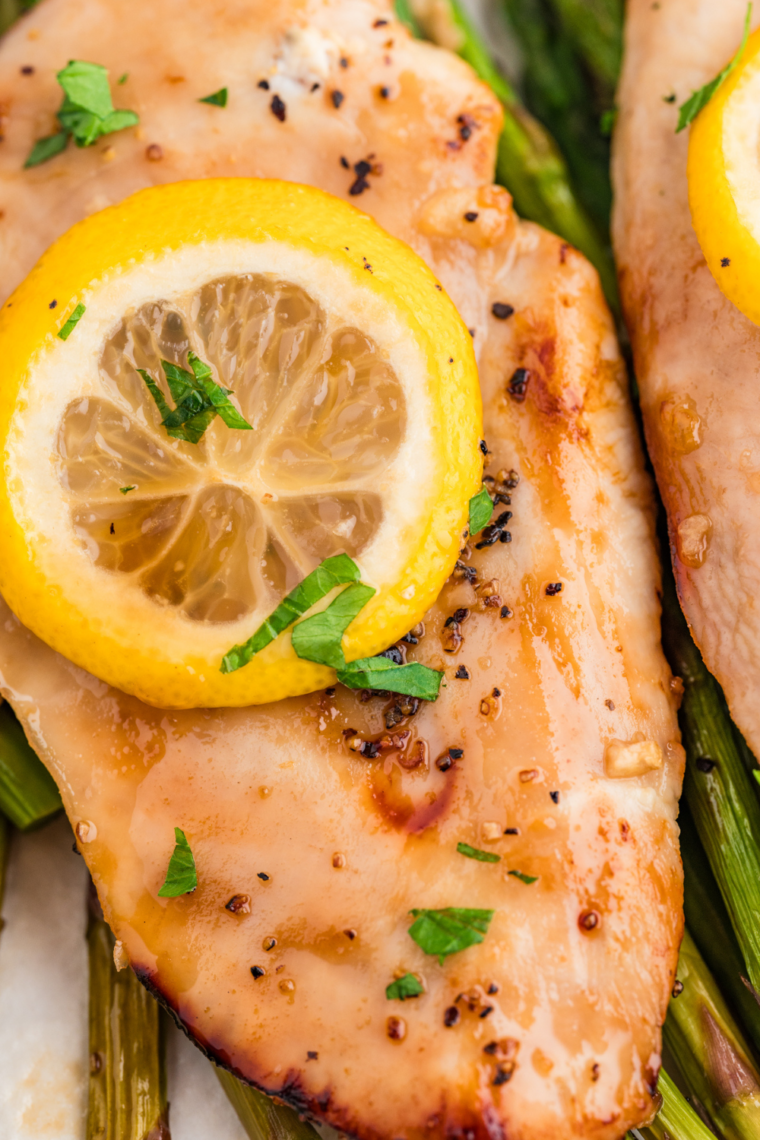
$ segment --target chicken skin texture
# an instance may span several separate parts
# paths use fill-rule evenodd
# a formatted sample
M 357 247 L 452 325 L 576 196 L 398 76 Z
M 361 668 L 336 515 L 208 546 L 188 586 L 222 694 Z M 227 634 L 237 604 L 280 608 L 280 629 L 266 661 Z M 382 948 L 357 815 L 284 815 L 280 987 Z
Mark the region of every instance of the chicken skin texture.
M 616 203 L 613 230 L 625 314 L 631 336 L 648 446 L 668 516 L 671 551 L 681 603 L 705 662 L 724 689 L 733 718 L 756 754 L 760 754 L 760 711 L 756 697 L 760 676 L 760 614 L 757 603 L 760 580 L 760 437 L 757 412 L 757 385 L 760 366 L 760 331 L 721 293 L 705 262 L 691 224 L 686 177 L 688 131 L 675 135 L 679 104 L 718 73 L 740 43 L 746 6 L 738 0 L 683 0 L 655 6 L 645 0 L 630 0 L 627 9 L 626 44 L 613 167 Z
M 0 149 L 3 289 L 9 292 L 52 240 L 78 219 L 147 185 L 184 178 L 243 175 L 303 180 L 357 203 L 426 258 L 473 333 L 483 393 L 487 472 L 500 496 L 495 519 L 508 538 L 478 549 L 471 542 L 406 656 L 446 671 L 440 698 L 433 704 L 336 688 L 258 708 L 166 712 L 115 691 L 47 648 L 1 607 L 0 685 L 58 784 L 106 915 L 132 966 L 209 1054 L 246 1080 L 358 1138 L 548 1140 L 556 1135 L 615 1139 L 653 1115 L 661 1028 L 673 982 L 682 923 L 676 816 L 683 766 L 669 671 L 661 651 L 653 506 L 611 321 L 594 270 L 560 239 L 515 218 L 507 192 L 492 185 L 500 112 L 492 96 L 455 56 L 411 41 L 385 4 L 359 0 L 208 4 L 195 0 L 44 0 L 0 46 L 0 97 L 8 120 Z M 53 75 L 70 57 L 97 61 L 130 78 L 114 90 L 117 104 L 138 110 L 141 125 L 24 173 L 20 168 L 35 138 L 47 133 L 60 96 Z M 439 962 L 409 938 L 412 908 L 492 908 L 494 916 L 483 941 Z M 199 875 L 194 894 L 159 899 L 177 826 L 189 837 Z M 425 992 L 403 1002 L 386 997 L 386 987 L 405 972 L 417 975 Z M 231 94 L 225 110 L 195 102 L 224 84 Z M 618 760 L 648 754 L 650 771 L 624 775 Z M 457 853 L 458 842 L 501 856 L 484 863 Z M 275 93 L 286 106 L 284 121 L 270 110 Z

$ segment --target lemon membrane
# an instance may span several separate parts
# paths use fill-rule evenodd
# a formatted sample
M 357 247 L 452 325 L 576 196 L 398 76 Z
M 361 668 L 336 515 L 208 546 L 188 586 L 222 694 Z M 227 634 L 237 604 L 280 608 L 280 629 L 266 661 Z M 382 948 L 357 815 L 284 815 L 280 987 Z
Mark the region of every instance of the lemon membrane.
M 749 37 L 745 49 L 736 66 L 695 120 L 690 129 L 688 164 L 689 201 L 694 229 L 708 265 L 720 289 L 753 322 L 760 324 L 760 298 L 756 287 L 760 275 L 760 32 L 760 28 Z
M 5 538 L 0 563 L 0 589 L 21 620 L 46 642 L 100 678 L 161 707 L 240 705 L 277 699 L 331 683 L 333 671 L 296 657 L 286 632 L 235 674 L 220 673 L 221 658 L 232 645 L 246 640 L 289 590 L 326 557 L 346 551 L 376 594 L 351 625 L 344 643 L 348 660 L 382 651 L 418 621 L 437 595 L 458 554 L 470 496 L 479 488 L 481 407 L 471 340 L 452 304 L 420 258 L 361 212 L 321 191 L 282 182 L 232 179 L 174 184 L 144 191 L 74 227 L 49 250 L 1 311 L 0 340 L 5 375 L 0 390 L 0 431 L 4 460 L 0 490 L 0 520 Z M 205 361 L 253 430 L 239 431 L 214 418 L 197 444 L 169 437 L 140 369 L 169 397 L 162 360 L 186 369 L 189 352 Z M 77 303 L 86 311 L 65 342 L 55 336 Z

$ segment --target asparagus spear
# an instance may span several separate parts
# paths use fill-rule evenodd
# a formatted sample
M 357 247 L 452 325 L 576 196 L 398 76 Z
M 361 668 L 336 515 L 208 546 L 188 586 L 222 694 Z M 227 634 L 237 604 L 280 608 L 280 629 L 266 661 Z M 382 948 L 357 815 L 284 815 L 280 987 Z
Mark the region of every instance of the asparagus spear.
M 250 1140 L 318 1140 L 318 1132 L 309 1124 L 301 1120 L 296 1112 L 287 1106 L 277 1104 L 268 1097 L 242 1082 L 226 1070 L 214 1066 L 216 1074 L 227 1096 L 234 1108 Z
M 662 1098 L 662 1103 L 658 1114 L 649 1125 L 628 1134 L 638 1140 L 715 1140 L 715 1136 L 703 1122 L 681 1093 L 665 1071 L 661 1070 L 658 1083 L 658 1090 Z
M 549 0 L 563 31 L 572 44 L 598 85 L 604 100 L 612 101 L 620 69 L 622 53 L 623 4 L 621 0 Z
M 89 963 L 89 1034 L 90 1070 L 86 1140 L 170 1140 L 162 1039 L 158 1005 L 129 968 L 117 971 L 114 962 L 114 939 L 101 914 L 93 891 L 87 936 Z
M 760 1074 L 752 1061 L 749 1047 L 731 1014 L 695 943 L 687 930 L 684 934 L 679 957 L 677 980 L 684 989 L 671 1001 L 664 1029 L 664 1044 L 674 1058 L 691 1093 L 698 1099 L 720 1131 L 727 1136 L 755 1140 L 760 1124 Z
M 681 727 L 687 756 L 685 792 L 691 813 L 723 898 L 753 986 L 760 989 L 760 807 L 751 780 L 740 755 L 724 698 L 717 683 L 707 670 L 690 636 L 671 583 L 663 597 L 663 643 L 672 668 L 683 679 L 684 693 L 680 714 Z
M 0 705 L 0 811 L 6 816 L 22 831 L 28 831 L 46 822 L 61 810 L 62 804 L 55 782 L 27 742 L 24 732 L 7 702 Z
M 547 131 L 522 106 L 511 86 L 496 68 L 486 47 L 458 0 L 443 0 L 435 6 L 435 21 L 429 18 L 430 7 L 419 0 L 407 0 L 425 35 L 444 46 L 455 45 L 458 53 L 494 91 L 504 108 L 504 120 L 497 153 L 497 180 L 511 192 L 518 214 L 557 233 L 583 252 L 596 267 L 609 302 L 616 310 L 618 306 L 615 272 L 608 252 L 571 188 L 566 164 Z
M 748 1035 L 756 1053 L 760 1056 L 760 1006 L 750 990 L 746 975 L 747 971 L 727 913 L 708 861 L 700 843 L 688 806 L 683 803 L 679 817 L 681 836 L 681 853 L 684 866 L 684 907 L 686 922 L 697 946 L 720 989 Z

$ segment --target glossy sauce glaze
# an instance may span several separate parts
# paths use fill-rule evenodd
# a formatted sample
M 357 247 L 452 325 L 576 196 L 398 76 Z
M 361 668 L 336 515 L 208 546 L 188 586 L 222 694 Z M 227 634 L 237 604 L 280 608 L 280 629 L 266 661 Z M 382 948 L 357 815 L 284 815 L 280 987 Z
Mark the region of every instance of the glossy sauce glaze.
M 251 4 L 222 12 L 166 0 L 139 9 L 45 0 L 0 50 L 0 82 L 16 90 L 19 64 L 32 47 L 39 68 L 55 55 L 98 59 L 139 78 L 145 141 L 114 141 L 118 159 L 66 153 L 57 180 L 41 166 L 31 191 L 17 171 L 46 87 L 10 125 L 0 166 L 8 175 L 8 285 L 23 274 L 48 241 L 86 211 L 94 193 L 118 198 L 153 179 L 230 173 L 288 176 L 348 195 L 351 184 L 339 155 L 377 155 L 384 173 L 366 175 L 360 203 L 428 259 L 474 334 L 484 400 L 487 474 L 498 499 L 492 527 L 467 547 L 437 604 L 397 652 L 446 671 L 436 704 L 331 690 L 257 709 L 163 712 L 119 694 L 50 651 L 2 610 L 1 685 L 57 779 L 104 909 L 134 968 L 169 1004 L 202 1046 L 247 1080 L 360 1137 L 616 1137 L 653 1113 L 662 1021 L 673 980 L 681 928 L 681 873 L 675 820 L 682 768 L 669 671 L 661 654 L 652 504 L 610 319 L 593 270 L 559 239 L 515 219 L 506 192 L 490 186 L 499 114 L 491 96 L 454 57 L 409 41 L 384 4 Z M 224 78 L 246 77 L 252 106 L 259 76 L 273 77 L 293 43 L 335 42 L 320 83 L 345 91 L 345 104 L 292 98 L 284 125 L 263 104 L 260 116 L 220 117 L 190 143 L 197 107 L 164 77 L 178 74 L 186 37 L 193 41 L 194 83 L 218 87 L 220 44 L 226 49 Z M 490 908 L 496 912 L 483 942 L 437 963 L 408 937 L 412 907 Z M 200 884 L 192 896 L 158 899 L 177 827 L 183 827 L 195 856 Z M 404 1002 L 386 999 L 386 986 L 406 971 L 418 975 L 426 992 Z M 165 167 L 145 165 L 144 142 L 170 136 Z M 459 842 L 502 856 L 482 863 L 457 853 Z M 395 97 L 378 103 L 378 77 L 387 76 Z

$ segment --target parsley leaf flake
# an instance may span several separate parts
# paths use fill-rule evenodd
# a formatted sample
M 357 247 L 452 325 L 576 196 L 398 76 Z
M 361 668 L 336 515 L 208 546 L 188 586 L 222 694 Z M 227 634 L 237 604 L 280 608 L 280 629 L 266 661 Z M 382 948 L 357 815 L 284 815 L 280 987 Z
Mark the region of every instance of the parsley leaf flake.
M 209 95 L 199 99 L 198 102 L 223 108 L 226 107 L 228 99 L 228 88 L 224 87 Z
M 479 492 L 469 500 L 469 530 L 471 536 L 477 534 L 489 523 L 493 513 L 493 502 L 486 487 L 484 485 Z
M 386 987 L 386 998 L 390 1000 L 404 1000 L 418 996 L 424 992 L 424 989 L 416 976 L 411 973 L 407 973 L 397 979 Z
M 688 126 L 708 103 L 717 90 L 738 64 L 744 52 L 749 35 L 752 6 L 750 2 L 747 7 L 742 41 L 736 53 L 723 70 L 710 82 L 692 94 L 686 102 L 680 106 L 678 123 L 676 129 L 677 134 Z
M 493 863 L 499 862 L 502 857 L 498 854 L 475 848 L 461 841 L 457 845 L 457 852 L 468 857 L 482 862 Z
M 436 909 L 413 909 L 410 913 L 415 917 L 415 921 L 409 929 L 408 933 L 424 952 L 438 957 L 440 965 L 450 955 L 482 942 L 495 912 L 489 909 L 457 908 Z
M 197 886 L 197 875 L 194 858 L 188 841 L 183 831 L 175 826 L 175 846 L 168 867 L 165 880 L 158 892 L 159 897 L 173 898 L 189 893 L 195 890 Z

